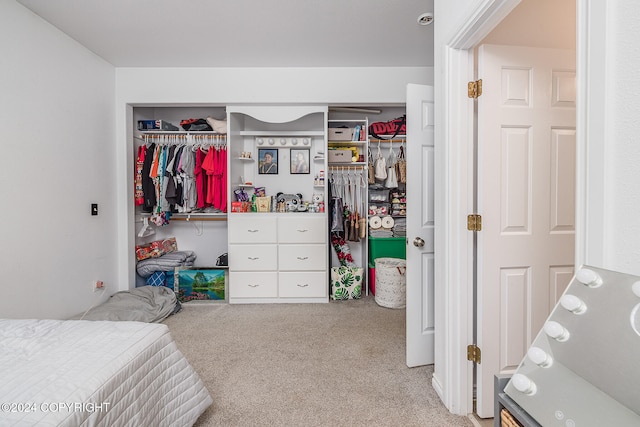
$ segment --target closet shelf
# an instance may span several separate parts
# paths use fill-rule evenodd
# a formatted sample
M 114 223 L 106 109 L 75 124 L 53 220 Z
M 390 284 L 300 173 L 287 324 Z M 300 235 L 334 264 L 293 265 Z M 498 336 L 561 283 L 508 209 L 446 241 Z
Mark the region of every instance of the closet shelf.
M 282 137 L 291 136 L 324 136 L 324 131 L 263 131 L 265 130 L 259 131 L 246 130 L 238 132 L 242 136 L 262 136 L 266 137 L 271 136 L 284 136 Z
M 180 135 L 184 136 L 189 135 L 203 135 L 222 136 L 226 136 L 226 133 L 220 133 L 213 131 L 178 131 L 156 130 L 147 130 L 143 131 L 139 131 L 141 135 Z
M 339 140 L 335 140 L 331 141 L 327 141 L 330 146 L 334 145 L 339 146 L 360 145 L 365 145 L 369 142 L 360 140 L 356 141 L 348 140 L 341 141 L 343 140 L 337 141 Z
M 406 135 L 397 135 L 395 138 L 391 139 L 382 139 L 370 138 L 369 141 L 371 143 L 401 143 L 406 142 Z M 394 135 L 386 135 L 387 136 L 391 137 Z M 385 135 L 384 135 L 379 135 L 384 137 Z
M 329 168 L 336 169 L 360 169 L 367 165 L 369 163 L 364 162 L 342 163 L 333 163 L 329 162 Z
M 192 213 L 172 213 L 169 221 L 191 221 L 189 220 L 198 221 L 227 221 L 227 213 L 218 213 L 196 212 Z M 154 214 L 147 213 L 143 213 L 140 215 L 144 218 L 149 218 Z

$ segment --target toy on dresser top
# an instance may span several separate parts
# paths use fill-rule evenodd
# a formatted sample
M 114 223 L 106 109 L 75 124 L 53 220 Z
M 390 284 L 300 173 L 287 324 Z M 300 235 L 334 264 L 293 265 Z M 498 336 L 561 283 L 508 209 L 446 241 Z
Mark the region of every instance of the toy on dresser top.
M 276 194 L 277 212 L 287 212 L 306 211 L 306 206 L 302 202 L 302 194 L 298 193 L 296 194 L 287 194 L 280 192 Z

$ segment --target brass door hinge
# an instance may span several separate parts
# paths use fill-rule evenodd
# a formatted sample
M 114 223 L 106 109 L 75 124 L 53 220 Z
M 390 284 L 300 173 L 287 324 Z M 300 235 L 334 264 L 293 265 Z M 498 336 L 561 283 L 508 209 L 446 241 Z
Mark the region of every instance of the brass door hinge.
M 475 363 L 480 364 L 481 362 L 481 351 L 480 349 L 477 345 L 473 344 L 467 346 L 467 360 L 472 361 Z
M 482 95 L 482 79 L 478 79 L 480 80 L 468 82 L 468 97 L 471 98 L 475 99 Z
M 467 229 L 470 231 L 481 231 L 482 229 L 482 216 L 478 214 L 469 214 L 467 218 Z

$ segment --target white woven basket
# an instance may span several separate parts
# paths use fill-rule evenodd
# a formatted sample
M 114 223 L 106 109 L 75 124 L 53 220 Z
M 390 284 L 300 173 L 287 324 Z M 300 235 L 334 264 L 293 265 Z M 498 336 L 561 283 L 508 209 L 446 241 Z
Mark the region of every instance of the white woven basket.
M 375 261 L 375 277 L 376 285 L 375 300 L 378 305 L 389 308 L 406 308 L 406 260 L 395 258 L 377 258 Z

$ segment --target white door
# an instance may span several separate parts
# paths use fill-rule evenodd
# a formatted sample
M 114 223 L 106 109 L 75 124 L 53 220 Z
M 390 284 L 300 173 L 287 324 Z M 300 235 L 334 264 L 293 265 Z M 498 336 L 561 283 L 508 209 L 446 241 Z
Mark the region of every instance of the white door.
M 478 77 L 482 79 L 482 94 L 478 99 L 478 150 L 477 205 L 482 218 L 482 230 L 477 233 L 477 300 L 476 339 L 481 351 L 481 363 L 476 367 L 477 413 L 480 417 L 493 417 L 494 374 L 514 372 L 573 274 L 574 249 L 576 149 L 575 142 L 575 51 L 563 50 L 484 45 L 478 51 Z
M 407 89 L 406 111 L 407 115 L 407 185 L 407 244 L 406 257 L 407 261 L 406 282 L 406 364 L 411 367 L 434 363 L 434 182 L 434 92 L 431 86 L 408 84 Z

